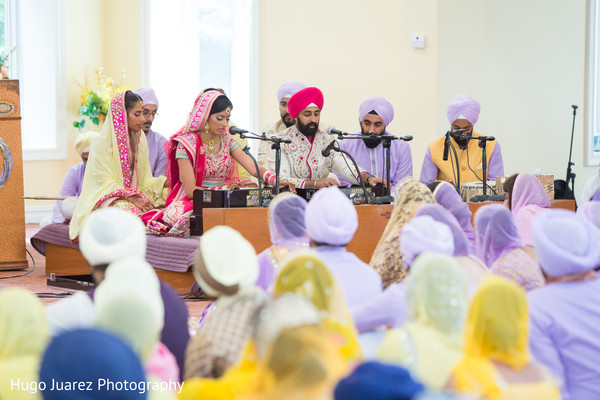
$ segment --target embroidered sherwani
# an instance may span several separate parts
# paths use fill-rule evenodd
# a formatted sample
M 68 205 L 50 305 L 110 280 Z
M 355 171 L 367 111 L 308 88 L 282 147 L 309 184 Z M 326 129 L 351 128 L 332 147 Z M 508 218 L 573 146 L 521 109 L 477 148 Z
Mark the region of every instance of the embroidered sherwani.
M 342 177 L 354 183 L 358 183 L 357 178 L 357 174 L 350 160 L 345 160 L 341 153 L 331 151 L 328 157 L 323 157 L 322 152 L 331 142 L 335 138 L 320 130 L 316 132 L 312 144 L 294 125 L 284 131 L 281 135 L 282 138 L 290 139 L 293 143 L 283 143 L 281 147 L 281 177 L 288 179 L 291 183 L 297 187 L 303 188 L 307 180 L 318 180 L 327 178 L 334 170 Z M 367 172 L 359 166 L 359 173 Z

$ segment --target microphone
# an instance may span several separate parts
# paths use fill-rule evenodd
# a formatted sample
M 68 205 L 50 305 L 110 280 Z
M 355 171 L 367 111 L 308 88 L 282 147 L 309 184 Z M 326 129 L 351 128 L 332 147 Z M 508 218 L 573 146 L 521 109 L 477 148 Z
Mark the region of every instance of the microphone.
M 336 143 L 334 139 L 325 149 L 323 149 L 321 153 L 323 157 L 329 157 L 329 156 L 331 152 L 334 148 Z
M 462 134 L 462 133 L 467 131 L 467 129 L 453 129 L 455 130 L 450 130 L 449 129 L 448 134 L 454 137 L 455 136 Z
M 344 136 L 349 134 L 348 133 L 334 128 L 335 127 L 328 127 L 327 132 L 328 134 L 333 135 L 340 135 Z
M 291 139 L 287 139 L 278 137 L 273 135 L 269 138 L 275 141 L 277 141 L 281 143 L 292 143 Z
M 449 143 L 448 132 L 444 141 L 443 157 L 443 161 L 447 161 L 448 159 Z
M 407 136 L 398 137 L 399 140 L 407 141 L 411 141 L 413 138 L 413 136 L 409 135 L 405 135 Z
M 241 129 L 234 127 L 229 127 L 229 133 L 233 135 L 239 135 L 244 133 L 248 133 L 249 131 Z
M 576 110 L 579 108 L 577 107 L 579 106 L 575 105 L 570 106 L 573 108 L 573 115 L 576 115 Z
M 495 137 L 491 136 L 467 136 L 467 139 L 470 140 L 474 139 L 482 141 L 495 141 Z

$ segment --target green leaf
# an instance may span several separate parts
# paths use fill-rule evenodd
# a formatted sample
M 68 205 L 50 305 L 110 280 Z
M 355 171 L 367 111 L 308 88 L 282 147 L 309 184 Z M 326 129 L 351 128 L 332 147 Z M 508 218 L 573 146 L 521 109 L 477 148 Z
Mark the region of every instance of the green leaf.
M 85 127 L 86 122 L 83 118 L 79 123 L 79 128 L 81 128 Z
M 73 121 L 72 124 L 75 128 L 79 128 L 79 122 L 77 121 Z
M 92 117 L 91 119 L 92 123 L 93 123 L 97 126 L 99 125 L 100 121 L 101 120 L 97 117 Z

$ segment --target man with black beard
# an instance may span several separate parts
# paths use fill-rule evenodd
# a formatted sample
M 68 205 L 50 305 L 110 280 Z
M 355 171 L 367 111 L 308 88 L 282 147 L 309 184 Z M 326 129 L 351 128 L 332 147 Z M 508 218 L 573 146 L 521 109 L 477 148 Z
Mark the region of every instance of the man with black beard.
M 374 186 L 384 181 L 372 175 L 359 166 L 358 172 L 346 162 L 338 152 L 331 151 L 326 157 L 322 153 L 332 141 L 333 137 L 319 129 L 320 115 L 324 101 L 322 92 L 317 87 L 309 87 L 299 91 L 291 97 L 288 103 L 288 111 L 295 124 L 287 129 L 281 134 L 282 138 L 290 139 L 291 143 L 282 143 L 281 172 L 281 177 L 289 180 L 291 185 L 302 188 L 319 188 L 339 185 L 339 180 L 331 173 L 334 171 L 352 183 L 357 184 L 360 177 L 364 183 Z
M 392 105 L 385 99 L 381 97 L 371 97 L 362 102 L 359 107 L 359 119 L 361 130 L 357 135 L 372 135 L 372 139 L 353 139 L 340 141 L 340 147 L 353 156 L 358 164 L 366 168 L 370 174 L 386 178 L 385 159 L 385 153 L 380 136 L 389 134 L 386 129 L 394 118 L 394 111 Z M 409 143 L 399 140 L 392 140 L 390 150 L 390 182 L 393 188 L 403 177 L 412 176 L 412 157 Z M 340 177 L 340 183 L 347 186 L 352 182 Z
M 281 118 L 274 122 L 264 127 L 260 132 L 265 133 L 267 137 L 278 136 L 287 128 L 294 125 L 294 121 L 290 116 L 288 110 L 288 103 L 292 95 L 293 95 L 300 90 L 305 88 L 305 85 L 297 81 L 288 81 L 279 86 L 277 93 L 277 97 L 279 105 L 279 110 Z M 274 154 L 269 154 L 275 152 L 271 148 L 272 143 L 268 141 L 261 141 L 259 147 L 257 159 L 258 163 L 268 169 L 274 170 L 274 162 L 275 158 Z M 270 161 L 272 159 L 273 166 Z
M 478 119 L 480 111 L 480 104 L 472 97 L 465 94 L 459 94 L 447 105 L 447 117 L 452 130 L 464 130 L 464 132 L 451 135 L 450 140 L 457 152 L 461 183 L 470 182 L 481 182 L 483 173 L 482 166 L 482 152 L 477 140 L 468 140 L 467 136 L 482 136 L 472 130 Z M 445 136 L 430 142 L 422 166 L 420 180 L 423 184 L 428 184 L 435 180 L 442 180 L 456 183 L 455 178 L 456 163 L 453 151 L 449 149 L 447 161 L 443 160 Z M 487 160 L 487 180 L 493 180 L 499 176 L 504 176 L 503 161 L 500 146 L 497 141 L 488 141 L 486 146 Z

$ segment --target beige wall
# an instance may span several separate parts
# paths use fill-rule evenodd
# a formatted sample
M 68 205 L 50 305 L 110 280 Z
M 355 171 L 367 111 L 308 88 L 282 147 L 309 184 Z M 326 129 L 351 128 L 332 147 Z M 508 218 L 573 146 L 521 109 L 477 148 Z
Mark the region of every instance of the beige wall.
M 448 124 L 445 114 L 446 103 L 457 93 L 469 93 L 480 101 L 482 109 L 476 130 L 496 137 L 502 147 L 506 174 L 521 172 L 533 173 L 537 167 L 544 174 L 553 174 L 556 178 L 565 179 L 572 123 L 572 104 L 579 105 L 573 147 L 574 172 L 576 172 L 576 195 L 580 194 L 586 179 L 597 173 L 598 167 L 584 167 L 584 117 L 586 33 L 586 1 L 502 0 L 454 0 L 439 2 L 438 15 L 439 25 L 437 132 L 446 131 Z
M 436 129 L 437 79 L 437 0 L 382 0 L 367 2 L 360 0 L 305 0 L 300 7 L 292 7 L 289 1 L 263 0 L 261 4 L 260 83 L 261 91 L 260 96 L 261 104 L 260 123 L 264 125 L 279 118 L 276 95 L 277 87 L 286 80 L 298 80 L 309 86 L 318 86 L 324 93 L 325 103 L 321 119 L 339 129 L 352 132 L 359 130 L 358 107 L 361 101 L 372 96 L 383 96 L 391 102 L 395 109 L 395 118 L 388 130 L 399 135 L 412 134 L 415 138 L 412 143 L 414 166 L 418 172 L 428 139 L 426 135 Z M 418 50 L 410 47 L 411 33 L 427 34 L 427 48 Z
M 426 144 L 447 129 L 445 110 L 447 102 L 458 92 L 470 93 L 481 102 L 482 112 L 476 130 L 498 137 L 502 146 L 506 173 L 542 171 L 563 178 L 567 163 L 573 103 L 580 106 L 573 151 L 578 195 L 586 179 L 598 172 L 596 167 L 584 167 L 583 115 L 585 75 L 586 0 L 556 2 L 505 0 L 380 0 L 367 2 L 363 0 L 305 0 L 301 6 L 286 0 L 260 0 L 259 84 L 259 126 L 277 119 L 276 89 L 282 82 L 293 79 L 321 88 L 326 96 L 322 120 L 343 130 L 356 131 L 358 106 L 364 98 L 376 95 L 386 97 L 394 105 L 396 116 L 389 129 L 394 134 L 412 134 L 415 138 L 411 144 L 415 177 L 419 175 Z M 141 0 L 66 0 L 66 30 L 68 137 L 68 160 L 25 162 L 25 194 L 30 195 L 52 195 L 58 192 L 67 169 L 79 160 L 71 146 L 77 132 L 70 124 L 80 103 L 78 86 L 72 78 L 93 77 L 93 69 L 103 65 L 108 76 L 118 77 L 125 67 L 127 76 L 123 83 L 132 87 L 140 86 L 140 24 Z M 426 49 L 411 49 L 409 37 L 413 33 L 426 34 Z M 44 204 L 30 201 L 26 205 Z

